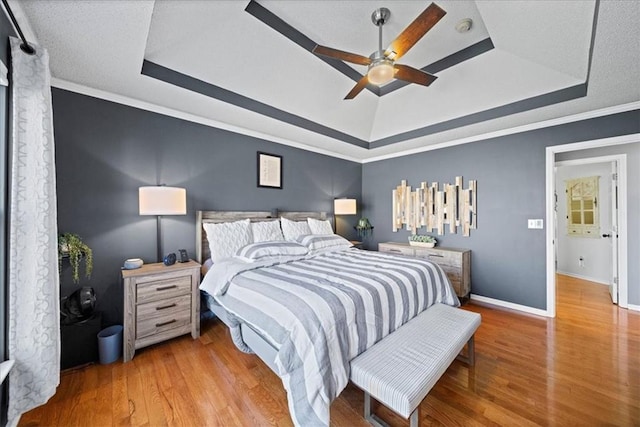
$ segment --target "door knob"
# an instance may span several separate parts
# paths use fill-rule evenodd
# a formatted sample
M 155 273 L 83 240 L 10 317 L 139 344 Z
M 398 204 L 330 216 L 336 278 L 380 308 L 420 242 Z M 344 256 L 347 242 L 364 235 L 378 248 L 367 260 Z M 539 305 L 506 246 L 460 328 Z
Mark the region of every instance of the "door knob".
M 611 234 L 602 234 L 602 235 L 603 238 L 607 238 L 611 237 Z

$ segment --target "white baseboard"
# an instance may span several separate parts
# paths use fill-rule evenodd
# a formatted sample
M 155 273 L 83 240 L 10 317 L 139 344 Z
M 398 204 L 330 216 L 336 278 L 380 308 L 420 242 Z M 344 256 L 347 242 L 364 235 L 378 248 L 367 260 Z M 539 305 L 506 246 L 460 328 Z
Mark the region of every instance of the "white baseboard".
M 627 307 L 628 310 L 637 311 L 639 311 L 640 313 L 640 305 L 630 304 L 628 304 Z
M 601 281 L 602 280 L 592 278 L 590 277 L 576 274 L 562 271 L 558 270 L 556 274 L 560 274 L 575 278 L 592 282 L 602 285 L 609 286 L 609 283 Z
M 476 301 L 492 305 L 510 309 L 540 316 L 547 317 L 553 317 L 545 310 L 531 307 L 513 303 L 495 299 L 479 295 L 471 294 L 470 298 L 472 301 Z

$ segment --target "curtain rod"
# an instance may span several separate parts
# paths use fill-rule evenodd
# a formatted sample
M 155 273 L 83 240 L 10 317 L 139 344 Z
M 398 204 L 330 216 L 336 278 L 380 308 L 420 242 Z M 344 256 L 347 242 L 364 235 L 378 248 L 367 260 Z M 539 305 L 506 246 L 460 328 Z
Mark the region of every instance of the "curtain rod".
M 34 48 L 29 44 L 24 35 L 10 7 L 7 0 L 1 0 L 9 17 L 14 27 L 18 33 L 23 42 L 20 46 L 21 50 L 30 55 L 32 55 L 36 52 Z

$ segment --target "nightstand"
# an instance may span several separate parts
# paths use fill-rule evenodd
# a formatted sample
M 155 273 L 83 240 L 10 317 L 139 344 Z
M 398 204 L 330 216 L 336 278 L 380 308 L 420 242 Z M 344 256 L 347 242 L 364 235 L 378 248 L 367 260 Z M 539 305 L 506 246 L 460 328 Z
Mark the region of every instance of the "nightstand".
M 123 358 L 126 363 L 132 359 L 137 349 L 188 333 L 195 339 L 200 336 L 200 295 L 198 286 L 200 281 L 200 264 L 192 261 L 166 266 L 162 263 L 146 264 L 138 269 L 121 271 L 124 282 L 124 308 Z

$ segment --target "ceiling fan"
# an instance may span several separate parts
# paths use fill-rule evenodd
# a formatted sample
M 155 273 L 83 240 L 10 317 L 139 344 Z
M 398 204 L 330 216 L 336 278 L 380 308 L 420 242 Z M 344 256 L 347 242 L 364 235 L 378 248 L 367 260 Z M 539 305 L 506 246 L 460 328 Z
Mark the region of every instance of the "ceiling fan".
M 356 96 L 370 83 L 380 86 L 387 83 L 395 78 L 420 85 L 429 86 L 437 77 L 418 69 L 406 65 L 394 63 L 405 54 L 447 13 L 434 3 L 431 3 L 410 25 L 401 32 L 385 51 L 382 50 L 382 27 L 388 20 L 391 13 L 389 9 L 385 8 L 376 9 L 371 16 L 372 21 L 379 29 L 379 37 L 378 50 L 368 57 L 323 46 L 317 45 L 313 48 L 313 53 L 361 65 L 368 65 L 368 71 L 357 83 L 344 99 L 352 99 Z

